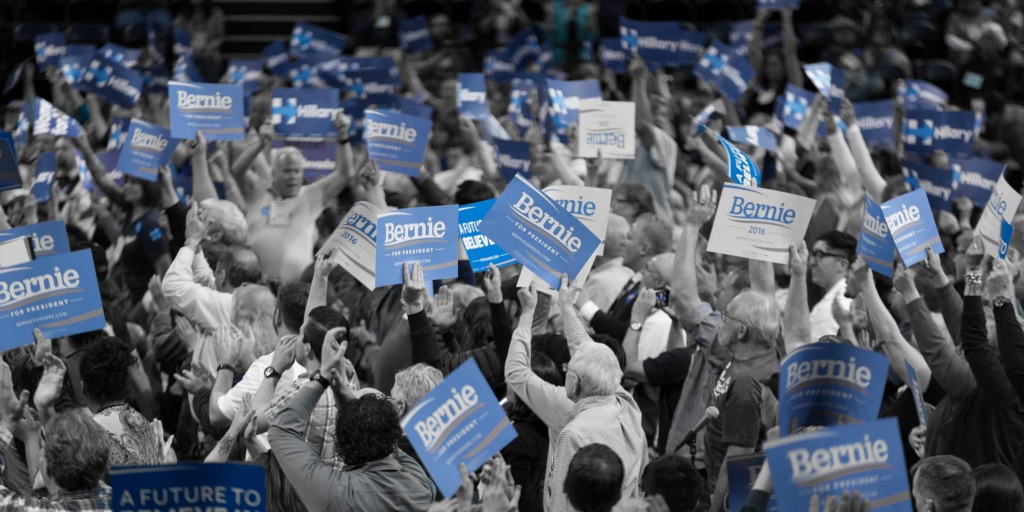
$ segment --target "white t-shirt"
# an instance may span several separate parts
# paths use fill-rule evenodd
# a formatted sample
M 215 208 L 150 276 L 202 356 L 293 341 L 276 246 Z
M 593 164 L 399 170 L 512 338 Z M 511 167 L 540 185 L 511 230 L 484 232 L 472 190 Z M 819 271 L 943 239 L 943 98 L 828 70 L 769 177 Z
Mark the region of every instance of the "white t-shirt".
M 318 187 L 303 186 L 295 197 L 283 198 L 270 186 L 250 207 L 246 217 L 248 228 L 248 242 L 251 249 L 257 254 L 264 274 L 273 277 L 279 277 L 285 282 L 297 279 L 308 266 L 313 263 L 313 251 L 318 234 L 315 222 L 325 208 L 322 189 Z
M 224 395 L 219 398 L 217 404 L 223 415 L 230 420 L 233 420 L 236 413 L 241 406 L 243 398 L 246 394 L 251 394 L 254 398 L 265 377 L 264 372 L 271 364 L 273 357 L 273 352 L 257 359 L 246 371 L 242 379 Z M 306 372 L 305 368 L 295 362 L 292 367 L 284 372 L 278 382 L 278 389 L 283 389 L 291 385 L 298 376 Z

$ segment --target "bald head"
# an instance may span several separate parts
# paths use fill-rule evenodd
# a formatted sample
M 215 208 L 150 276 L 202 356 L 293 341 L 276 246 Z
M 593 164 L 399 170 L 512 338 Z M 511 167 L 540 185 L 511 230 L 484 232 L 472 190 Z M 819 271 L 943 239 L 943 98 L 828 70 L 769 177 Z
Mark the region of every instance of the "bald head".
M 643 272 L 643 284 L 645 287 L 657 290 L 665 288 L 670 284 L 674 260 L 674 253 L 669 252 L 656 255 L 649 260 Z

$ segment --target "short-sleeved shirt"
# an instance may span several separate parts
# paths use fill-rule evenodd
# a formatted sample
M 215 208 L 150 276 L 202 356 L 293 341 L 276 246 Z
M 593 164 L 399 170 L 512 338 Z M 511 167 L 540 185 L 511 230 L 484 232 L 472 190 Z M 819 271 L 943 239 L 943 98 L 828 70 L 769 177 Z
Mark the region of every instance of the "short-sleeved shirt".
M 719 416 L 708 425 L 705 443 L 708 484 L 714 489 L 729 446 L 755 448 L 764 437 L 768 425 L 777 424 L 778 404 L 767 383 L 778 370 L 782 358 L 777 349 L 773 349 L 750 359 L 732 361 L 722 373 L 712 393 L 710 404 L 718 408 Z
M 298 279 L 304 270 L 313 262 L 314 257 L 313 253 L 318 234 L 315 222 L 324 209 L 323 194 L 318 187 L 303 186 L 295 197 L 283 198 L 273 188 L 269 188 L 252 203 L 246 217 L 248 225 L 248 241 L 251 249 L 257 254 L 264 274 L 287 281 Z
M 160 225 L 160 210 L 152 207 L 140 219 L 127 223 L 122 234 L 124 238 L 124 247 L 121 254 L 120 263 L 120 275 L 131 296 L 133 303 L 139 302 L 147 290 L 149 281 L 156 272 L 155 262 L 165 255 L 169 255 L 168 232 Z
M 319 452 L 320 458 L 326 463 L 330 464 L 339 470 L 343 468 L 344 464 L 335 451 L 335 431 L 337 416 L 337 409 L 333 393 L 329 392 L 321 396 L 310 416 L 310 421 L 304 438 L 308 444 Z M 285 405 L 304 386 L 310 382 L 309 373 L 304 373 L 288 386 L 278 390 L 266 408 L 266 416 L 269 422 Z

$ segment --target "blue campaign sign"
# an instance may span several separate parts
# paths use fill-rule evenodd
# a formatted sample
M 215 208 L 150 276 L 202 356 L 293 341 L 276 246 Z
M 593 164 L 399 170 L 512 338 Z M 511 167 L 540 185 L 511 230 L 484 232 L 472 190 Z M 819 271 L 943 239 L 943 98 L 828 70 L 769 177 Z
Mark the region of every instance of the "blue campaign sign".
M 874 272 L 893 278 L 893 263 L 896 249 L 894 240 L 891 236 L 880 205 L 873 200 L 865 194 L 861 227 L 856 252 Z
M 121 150 L 116 169 L 124 173 L 147 181 L 156 182 L 158 178 L 159 168 L 168 162 L 178 144 L 172 142 L 169 130 L 160 126 L 137 119 L 132 119 L 128 129 L 128 138 Z
M 759 187 L 761 183 L 761 173 L 753 159 L 751 158 L 721 135 L 715 134 L 719 142 L 723 147 L 727 155 L 727 163 L 732 181 L 739 185 L 754 187 Z M 703 132 L 707 127 L 702 125 L 699 129 L 698 133 Z
M 10 139 L 5 137 L 0 139 L 0 191 L 18 188 L 22 186 L 18 163 L 13 145 Z
M 35 120 L 32 125 L 33 129 L 33 135 L 45 135 L 64 136 L 72 138 L 77 138 L 82 132 L 82 128 L 78 121 L 72 118 L 67 114 L 59 110 L 46 100 L 37 97 L 35 102 L 36 110 Z
M 428 139 L 432 126 L 432 121 L 417 117 L 398 113 L 375 110 L 367 110 L 364 115 L 363 138 L 367 146 L 370 158 L 376 162 L 380 169 L 401 173 L 414 177 L 418 176 L 422 165 Z
M 433 49 L 434 44 L 428 29 L 427 18 L 422 15 L 408 19 L 401 23 L 398 34 L 400 45 L 405 53 L 416 53 Z
M 271 101 L 271 117 L 276 134 L 291 137 L 298 136 L 328 138 L 338 137 L 337 131 L 334 126 L 334 116 L 340 106 L 337 90 L 301 89 L 289 88 L 287 89 L 273 89 Z
M 536 35 L 532 28 L 526 28 L 514 35 L 507 45 L 507 53 L 510 61 L 517 70 L 522 70 L 528 64 L 532 62 L 540 55 L 541 51 Z
M 52 221 L 17 227 L 11 229 L 0 231 L 0 243 L 22 236 L 28 237 L 32 242 L 34 252 L 37 258 L 41 256 L 50 256 L 58 254 L 70 253 L 70 247 L 65 224 L 62 220 Z
M 1000 259 L 1005 259 L 1007 255 L 1014 231 L 1014 226 L 1004 218 L 1001 219 L 1000 238 L 1000 243 L 998 251 Z
M 547 93 L 551 114 L 551 119 L 555 132 L 563 142 L 567 142 L 566 131 L 570 125 L 578 124 L 580 101 L 586 99 L 602 99 L 600 84 L 595 80 L 565 81 L 546 79 Z
M 826 62 L 821 62 L 812 64 L 804 64 L 803 67 L 806 74 L 819 92 L 827 99 L 829 99 L 830 111 L 834 114 L 838 114 L 842 101 L 845 97 L 845 76 L 842 69 Z
M 517 260 L 479 231 L 479 225 L 496 201 L 496 198 L 483 201 L 459 206 L 459 236 L 462 244 L 468 256 L 473 272 L 482 272 L 487 270 L 489 265 L 493 263 L 497 267 L 501 267 L 515 264 Z
M 480 225 L 480 231 L 494 241 L 528 269 L 539 276 L 553 288 L 558 288 L 561 274 L 568 274 L 571 281 L 576 277 L 600 245 L 600 239 L 563 207 L 529 182 L 521 175 L 516 175 L 498 199 Z
M 918 186 L 926 191 L 932 209 L 952 211 L 952 195 L 954 187 L 953 179 L 954 173 L 948 170 L 939 169 L 919 162 L 904 160 L 902 164 L 905 175 L 913 176 Z
M 344 110 L 345 114 L 351 117 L 352 121 L 349 130 L 349 135 L 352 145 L 359 145 L 364 144 L 363 135 L 364 131 L 365 113 L 368 107 L 368 103 L 364 100 L 356 99 L 351 99 L 340 101 L 340 107 Z
M 66 47 L 65 56 L 82 56 L 90 58 L 90 59 L 97 49 L 96 45 L 90 44 L 67 44 Z
M 311 181 L 315 181 L 334 172 L 336 160 L 336 143 L 332 140 L 323 141 L 303 140 L 275 140 L 271 145 L 275 148 L 288 146 L 297 148 L 302 152 L 304 159 L 303 164 L 304 176 Z
M 458 204 L 404 209 L 380 214 L 377 223 L 376 283 L 378 287 L 403 283 L 403 264 L 421 263 L 426 281 L 458 277 L 457 265 L 459 236 L 458 229 Z
M 904 119 L 903 130 L 904 149 L 907 153 L 925 157 L 931 155 L 935 150 L 940 149 L 952 156 L 970 156 L 974 137 L 974 112 L 966 111 L 947 112 L 915 109 L 907 111 Z
M 265 68 L 274 75 L 279 76 L 284 72 L 285 66 L 289 60 L 289 56 L 286 45 L 284 41 L 274 41 L 263 48 L 262 57 Z
M 748 57 L 749 47 L 753 34 L 753 20 L 745 20 L 731 23 L 729 27 L 729 45 L 739 56 Z M 782 39 L 782 27 L 780 22 L 769 22 L 765 24 L 762 45 L 764 49 L 780 47 Z
M 910 363 L 909 361 L 905 361 L 905 365 L 908 376 L 908 380 L 907 384 L 913 396 L 920 426 L 927 426 L 927 411 L 917 371 Z
M 728 494 L 729 512 L 740 512 L 746 503 L 753 486 L 762 468 L 766 457 L 763 451 L 746 455 L 728 457 L 726 460 L 729 488 Z M 768 503 L 767 512 L 778 512 L 779 508 L 774 495 L 772 495 Z
M 205 81 L 191 55 L 181 55 L 175 62 L 172 72 L 171 80 L 190 83 L 199 83 Z
M 111 500 L 112 510 L 116 512 L 134 512 L 144 510 L 210 510 L 260 512 L 266 512 L 265 470 L 261 467 L 249 464 L 229 463 L 179 463 L 170 465 L 119 467 L 110 469 Z
M 483 73 L 489 79 L 495 80 L 500 83 L 507 83 L 511 81 L 515 73 L 515 67 L 511 62 L 507 52 L 503 49 L 489 50 L 485 56 Z
M 126 140 L 128 131 L 128 127 L 131 121 L 131 118 L 123 117 L 113 117 L 110 124 L 110 131 L 108 138 L 107 149 L 110 150 L 121 149 Z
M 125 108 L 132 108 L 138 101 L 141 96 L 143 84 L 143 78 L 139 73 L 97 53 L 93 56 L 78 85 L 81 90 L 94 93 L 109 101 Z
M 460 115 L 476 120 L 481 120 L 489 118 L 490 114 L 486 94 L 486 83 L 484 75 L 480 73 L 458 73 L 458 86 L 457 103 Z
M 530 107 L 530 94 L 535 88 L 532 82 L 518 78 L 514 78 L 512 82 L 512 86 L 509 97 L 508 117 L 519 128 L 521 135 L 534 124 L 532 109 Z
M 53 182 L 55 166 L 55 153 L 40 153 L 37 163 L 36 175 L 32 187 L 31 192 L 36 198 L 38 203 L 45 203 L 49 201 L 50 195 L 50 188 Z
M 344 77 L 347 90 L 356 94 L 357 98 L 373 101 L 382 97 L 396 95 L 400 86 L 399 80 L 387 69 L 371 68 L 345 72 Z
M 434 111 L 433 107 L 408 98 L 401 97 L 398 99 L 399 105 L 399 109 L 401 113 L 429 120 L 433 118 Z
M 66 54 L 67 48 L 66 38 L 63 32 L 52 32 L 40 34 L 35 37 L 34 43 L 35 61 L 38 69 L 42 70 L 48 67 L 58 65 L 59 58 Z
M 868 147 L 892 147 L 894 143 L 894 107 L 895 103 L 892 99 L 879 101 L 855 103 L 853 105 L 856 115 L 856 120 L 862 136 Z
M 888 374 L 889 360 L 885 355 L 851 345 L 832 343 L 810 343 L 792 352 L 782 361 L 780 369 L 779 418 L 781 436 L 792 435 L 807 426 L 828 426 L 869 422 L 877 419 Z
M 307 53 L 318 53 L 327 52 L 332 53 L 336 56 L 343 52 L 348 38 L 343 34 L 306 22 L 297 22 L 292 31 L 289 43 L 289 50 L 291 54 L 296 56 Z
M 899 95 L 903 98 L 905 103 L 908 107 L 912 105 L 916 108 L 928 108 L 932 109 L 944 107 L 949 102 L 949 97 L 947 93 L 939 87 L 924 80 L 910 79 L 905 79 L 899 89 Z
M 143 81 L 144 85 L 143 90 L 144 93 L 150 93 L 167 94 L 168 84 L 170 77 L 166 67 L 162 64 L 155 63 L 151 66 L 139 69 L 140 74 L 143 76 Z
M 515 430 L 473 358 L 469 358 L 413 407 L 402 419 L 402 426 L 409 440 L 437 487 L 446 498 L 453 496 L 461 484 L 459 464 L 463 462 L 470 473 L 479 469 L 493 456 L 517 437 Z
M 604 67 L 609 69 L 617 75 L 627 75 L 627 64 L 628 60 L 627 53 L 622 47 L 620 38 L 602 38 L 600 42 L 599 60 Z
M 746 144 L 762 148 L 770 152 L 774 152 L 777 148 L 777 137 L 772 131 L 765 127 L 753 126 L 726 126 L 728 137 L 732 142 Z
M 85 250 L 63 254 L 57 254 L 5 269 L 0 278 L 0 326 L 5 334 L 0 349 L 7 350 L 31 343 L 33 339 L 32 329 L 40 328 L 46 338 L 51 339 L 102 329 L 106 325 L 91 251 Z
M 228 63 L 226 74 L 227 83 L 237 85 L 241 85 L 247 93 L 252 93 L 258 91 L 261 87 L 260 80 L 262 76 L 264 63 L 259 59 L 231 59 Z
M 240 141 L 244 139 L 245 126 L 243 108 L 243 91 L 240 86 L 227 84 L 190 83 L 169 82 L 171 137 L 178 139 L 194 139 L 197 130 L 202 130 L 205 137 L 209 140 L 219 140 Z
M 790 511 L 809 510 L 812 502 L 824 504 L 830 496 L 841 497 L 844 490 L 857 490 L 864 499 L 871 503 L 871 511 L 890 512 L 913 512 L 898 420 L 894 417 L 857 425 L 848 425 L 783 438 L 767 443 L 765 447 L 770 467 L 775 493 L 780 509 Z
M 747 59 L 739 55 L 720 41 L 714 40 L 698 63 L 694 71 L 702 79 L 708 82 L 716 84 L 719 90 L 734 102 L 738 101 L 741 95 L 746 89 L 753 75 L 753 69 Z
M 695 65 L 702 51 L 707 39 L 703 33 L 683 30 L 677 22 L 659 22 L 637 21 L 619 17 L 619 27 L 621 48 L 631 53 L 636 52 L 645 60 L 651 70 Z
M 101 47 L 98 51 L 99 55 L 111 61 L 119 64 L 125 67 L 132 68 L 136 67 L 141 53 L 141 49 L 135 49 L 129 48 L 108 42 Z
M 85 72 L 86 69 L 91 61 L 91 55 L 85 56 L 76 54 L 74 55 L 66 55 L 59 58 L 58 65 L 65 80 L 70 85 L 77 86 Z
M 800 5 L 800 0 L 758 0 L 758 9 L 767 9 L 771 11 L 778 11 L 787 8 L 795 10 L 798 10 Z
M 506 183 L 510 183 L 517 174 L 522 174 L 525 178 L 529 179 L 531 175 L 530 170 L 531 163 L 530 150 L 530 146 L 528 142 L 496 139 L 494 142 L 497 148 L 497 157 L 499 169 L 503 179 Z
M 175 27 L 172 33 L 172 53 L 175 59 L 183 55 L 192 55 L 192 39 L 191 35 L 187 29 L 183 27 Z
M 881 205 L 888 226 L 904 264 L 909 267 L 927 258 L 925 249 L 930 246 L 936 254 L 942 254 L 944 250 L 935 221 L 931 213 L 931 209 L 926 192 L 921 188 L 893 199 Z
M 788 84 L 784 94 L 777 102 L 776 115 L 782 122 L 785 127 L 795 130 L 799 129 L 799 127 L 803 120 L 810 112 L 810 107 L 814 97 L 814 93 Z

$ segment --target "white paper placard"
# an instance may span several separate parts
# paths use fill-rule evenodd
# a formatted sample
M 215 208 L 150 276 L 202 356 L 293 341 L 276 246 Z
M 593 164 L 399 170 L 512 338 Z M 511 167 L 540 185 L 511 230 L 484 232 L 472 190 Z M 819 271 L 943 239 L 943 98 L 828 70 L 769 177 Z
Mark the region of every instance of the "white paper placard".
M 982 237 L 986 253 L 994 258 L 999 258 L 999 250 L 1001 238 L 1002 220 L 1012 223 L 1014 217 L 1022 200 L 1022 196 L 1014 190 L 1012 186 L 1007 183 L 1005 176 L 1001 175 L 977 224 L 977 231 Z
M 636 149 L 635 142 L 635 104 L 631 102 L 610 102 L 597 99 L 580 100 L 578 139 L 577 145 L 579 156 L 583 158 L 597 158 L 599 149 L 603 158 L 631 160 L 635 158 Z
M 751 188 L 733 184 L 725 184 L 719 201 L 707 251 L 782 264 L 789 263 L 789 246 L 800 246 L 814 211 L 817 200 L 762 188 Z

